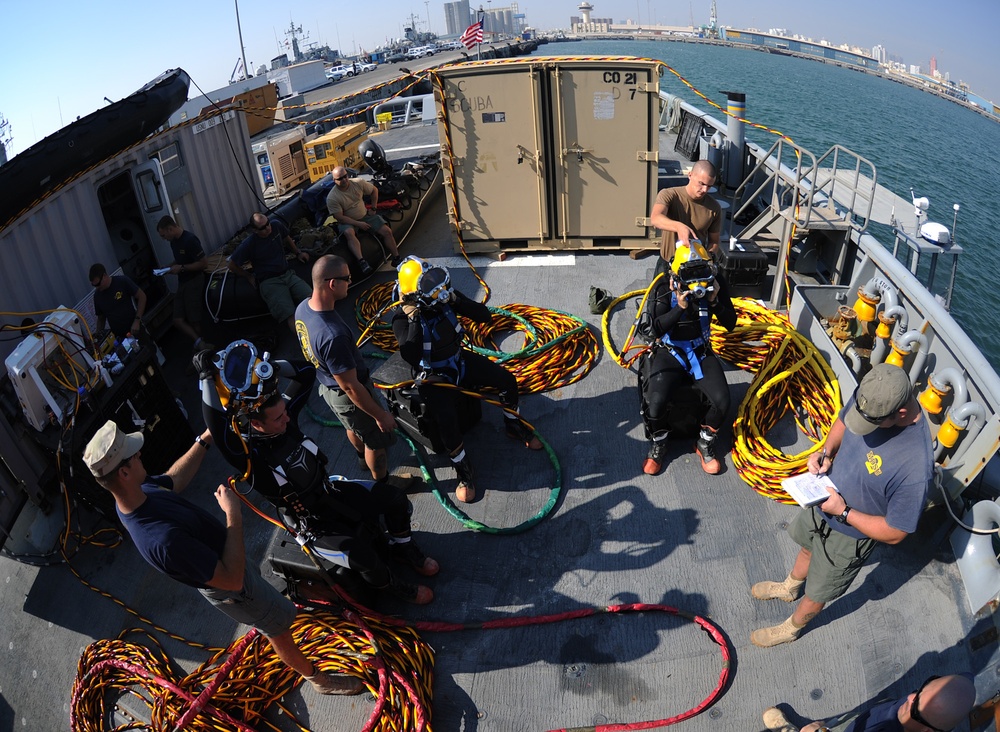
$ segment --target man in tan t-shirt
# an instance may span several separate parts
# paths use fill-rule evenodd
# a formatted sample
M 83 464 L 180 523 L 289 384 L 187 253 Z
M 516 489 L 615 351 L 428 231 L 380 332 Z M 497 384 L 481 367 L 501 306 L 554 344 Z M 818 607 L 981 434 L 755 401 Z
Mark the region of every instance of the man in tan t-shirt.
M 329 213 L 339 224 L 339 232 L 345 236 L 350 251 L 358 261 L 362 274 L 367 276 L 372 270 L 370 265 L 363 257 L 356 229 L 376 234 L 390 251 L 392 266 L 398 266 L 400 259 L 399 251 L 391 230 L 385 220 L 377 214 L 368 212 L 363 197 L 369 195 L 372 212 L 376 209 L 378 198 L 378 189 L 371 182 L 359 179 L 351 179 L 347 170 L 343 167 L 337 167 L 332 172 L 332 177 L 335 184 L 328 194 L 326 202 Z
M 720 204 L 708 194 L 708 190 L 713 186 L 717 178 L 715 166 L 707 160 L 698 160 L 690 172 L 688 185 L 663 189 L 658 193 L 650 218 L 652 225 L 663 232 L 660 248 L 661 259 L 657 264 L 657 272 L 665 271 L 672 260 L 677 243 L 686 244 L 693 238 L 698 238 L 713 256 L 719 247 L 723 218 Z

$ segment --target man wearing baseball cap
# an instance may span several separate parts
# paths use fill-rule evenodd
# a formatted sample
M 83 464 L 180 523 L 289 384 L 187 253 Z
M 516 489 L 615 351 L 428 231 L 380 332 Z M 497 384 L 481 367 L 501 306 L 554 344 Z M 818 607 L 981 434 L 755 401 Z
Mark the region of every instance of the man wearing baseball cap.
M 358 694 L 366 689 L 359 678 L 326 674 L 318 670 L 294 643 L 291 627 L 297 613 L 295 605 L 264 580 L 258 571 L 247 566 L 243 540 L 241 506 L 238 496 L 226 485 L 218 486 L 215 496 L 226 517 L 225 525 L 207 511 L 178 495 L 192 480 L 213 440 L 207 429 L 164 475 L 148 476 L 141 460 L 142 432 L 125 433 L 111 420 L 101 427 L 87 445 L 83 459 L 99 483 L 113 494 L 118 515 L 140 554 L 153 567 L 180 582 L 194 587 L 212 604 L 237 622 L 253 625 L 266 637 L 278 657 L 288 666 L 307 678 L 318 692 L 325 694 Z
M 825 503 L 801 511 L 789 525 L 788 534 L 802 547 L 788 576 L 781 582 L 766 581 L 755 584 L 750 593 L 758 600 L 778 599 L 793 603 L 805 589 L 793 615 L 779 625 L 755 630 L 750 637 L 756 646 L 768 647 L 796 640 L 807 623 L 829 602 L 844 595 L 877 543 L 897 544 L 916 529 L 933 475 L 934 460 L 930 433 L 905 371 L 885 362 L 869 370 L 831 428 L 822 449 L 809 455 L 808 468 L 812 474 L 827 473 L 836 486 Z

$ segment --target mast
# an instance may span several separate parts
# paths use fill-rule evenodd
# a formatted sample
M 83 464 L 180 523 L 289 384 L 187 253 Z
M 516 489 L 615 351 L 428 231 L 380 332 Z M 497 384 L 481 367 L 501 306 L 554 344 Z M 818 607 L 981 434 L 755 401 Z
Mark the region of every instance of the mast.
M 242 36 L 242 32 L 239 14 L 238 0 L 234 0 L 236 11 L 236 16 L 241 53 L 241 57 L 243 62 L 244 78 L 247 78 L 251 75 L 246 60 L 245 48 Z

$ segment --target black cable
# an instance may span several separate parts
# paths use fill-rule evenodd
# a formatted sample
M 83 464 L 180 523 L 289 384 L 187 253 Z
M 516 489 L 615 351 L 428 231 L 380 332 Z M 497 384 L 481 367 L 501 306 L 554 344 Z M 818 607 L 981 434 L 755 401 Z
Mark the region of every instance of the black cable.
M 265 203 L 259 194 L 255 185 L 251 183 L 243 169 L 241 162 L 244 162 L 237 153 L 224 119 L 222 126 L 233 158 L 247 187 L 252 193 L 254 197 L 269 214 L 273 212 L 271 208 Z M 205 98 L 211 100 L 211 105 L 224 115 L 225 111 L 236 111 L 234 110 L 228 110 L 222 107 L 205 93 L 193 78 L 189 76 L 191 82 Z M 283 216 L 279 216 L 287 226 L 287 222 Z

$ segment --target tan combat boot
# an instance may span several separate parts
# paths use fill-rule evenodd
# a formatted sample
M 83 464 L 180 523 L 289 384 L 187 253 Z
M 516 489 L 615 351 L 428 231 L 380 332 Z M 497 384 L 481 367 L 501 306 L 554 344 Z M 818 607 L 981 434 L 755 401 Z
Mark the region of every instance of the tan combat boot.
M 803 628 L 795 625 L 791 616 L 779 625 L 763 628 L 756 630 L 751 633 L 751 640 L 753 644 L 759 647 L 766 648 L 794 641 L 799 637 Z
M 759 582 L 752 586 L 751 593 L 754 598 L 761 600 L 779 599 L 788 602 L 793 602 L 800 597 L 805 580 L 796 580 L 789 574 L 782 582 L 766 581 Z

